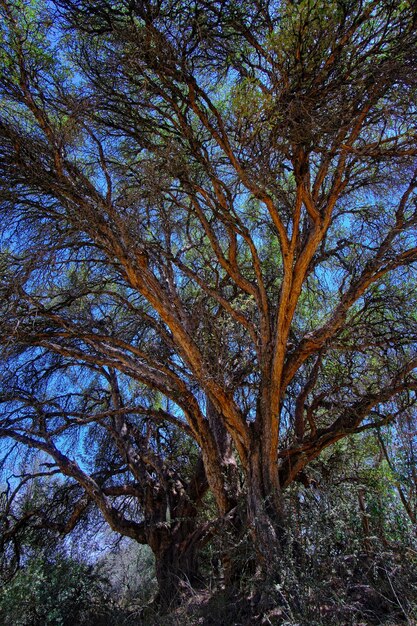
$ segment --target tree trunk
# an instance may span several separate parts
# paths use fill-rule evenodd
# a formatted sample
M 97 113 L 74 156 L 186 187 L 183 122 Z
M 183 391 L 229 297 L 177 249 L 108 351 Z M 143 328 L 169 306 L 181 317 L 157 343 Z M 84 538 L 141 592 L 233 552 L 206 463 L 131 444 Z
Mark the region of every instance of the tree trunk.
M 193 476 L 186 487 L 172 478 L 166 482 L 167 490 L 160 493 L 158 499 L 151 491 L 146 503 L 147 542 L 155 555 L 156 574 L 159 590 L 156 601 L 163 610 L 175 605 L 179 601 L 181 592 L 188 585 L 193 585 L 199 580 L 198 569 L 198 555 L 202 540 L 205 538 L 205 532 L 198 519 L 199 506 L 208 486 L 202 459 L 200 456 L 195 466 Z
M 248 522 L 257 559 L 258 573 L 264 576 L 269 577 L 276 574 L 285 539 L 285 530 L 284 507 L 281 491 L 277 493 L 273 486 L 269 484 L 260 446 L 251 453 L 250 464 L 246 479 L 247 485 L 247 510 Z
M 205 469 L 207 478 L 216 501 L 220 516 L 225 516 L 229 511 L 235 507 L 238 501 L 240 490 L 238 468 L 234 454 L 231 436 L 227 431 L 224 424 L 224 420 L 208 397 L 206 397 L 206 412 L 208 421 L 214 440 L 216 449 L 212 454 L 210 459 L 205 453 Z
M 198 571 L 198 542 L 194 542 L 187 539 L 181 535 L 175 536 L 168 536 L 157 545 L 151 546 L 155 555 L 156 567 L 156 576 L 159 590 L 158 591 L 157 602 L 160 608 L 165 611 L 179 603 L 181 593 L 188 587 L 194 586 L 200 582 Z

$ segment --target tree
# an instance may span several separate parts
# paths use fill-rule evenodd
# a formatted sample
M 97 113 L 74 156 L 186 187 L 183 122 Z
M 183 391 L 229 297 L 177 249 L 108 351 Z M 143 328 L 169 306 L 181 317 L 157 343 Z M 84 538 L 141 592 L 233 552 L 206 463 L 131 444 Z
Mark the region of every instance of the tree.
M 172 0 L 103 2 L 58 0 L 48 5 L 3 1 L 0 176 L 3 225 L 2 291 L 3 415 L 0 432 L 10 453 L 23 447 L 39 450 L 52 457 L 51 469 L 67 477 L 68 488 L 80 488 L 79 499 L 69 507 L 65 528 L 75 525 L 87 506 L 96 506 L 114 530 L 150 545 L 156 555 L 158 579 L 164 596 L 171 600 L 182 576 L 194 578 L 199 547 L 227 520 L 237 520 L 238 502 L 246 502 L 243 523 L 250 527 L 255 550 L 266 573 L 271 573 L 285 537 L 284 490 L 295 480 L 309 481 L 305 469 L 324 449 L 348 435 L 388 423 L 405 412 L 413 414 L 416 397 L 416 163 L 416 9 L 411 1 L 308 0 L 246 3 Z M 218 513 L 204 516 L 206 492 L 211 492 Z

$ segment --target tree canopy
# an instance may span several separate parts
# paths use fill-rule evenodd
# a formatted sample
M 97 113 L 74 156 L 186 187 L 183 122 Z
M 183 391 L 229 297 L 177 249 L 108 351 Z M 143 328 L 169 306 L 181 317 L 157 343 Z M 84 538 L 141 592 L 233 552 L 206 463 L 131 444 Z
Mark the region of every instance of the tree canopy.
M 24 523 L 69 533 L 88 511 L 95 507 L 114 531 L 150 545 L 156 555 L 158 581 L 169 597 L 180 574 L 193 578 L 199 549 L 228 521 L 250 527 L 255 551 L 268 572 L 271 550 L 279 552 L 286 525 L 283 491 L 296 480 L 308 483 L 308 464 L 341 438 L 399 420 L 414 420 L 417 383 L 416 199 L 417 177 L 417 8 L 408 0 L 261 0 L 250 2 L 189 0 L 51 1 L 1 0 L 0 154 L 1 258 L 1 438 L 5 469 L 20 460 L 20 476 L 9 480 L 4 541 L 14 538 Z M 33 506 L 21 517 L 13 514 L 19 488 L 34 476 L 56 476 L 54 505 Z

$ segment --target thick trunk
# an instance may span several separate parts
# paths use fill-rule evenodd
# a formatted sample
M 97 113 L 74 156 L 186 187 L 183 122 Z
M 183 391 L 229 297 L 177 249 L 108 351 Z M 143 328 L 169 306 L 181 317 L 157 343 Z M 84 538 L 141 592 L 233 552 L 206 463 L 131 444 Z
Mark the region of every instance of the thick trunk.
M 155 559 L 156 576 L 158 584 L 158 595 L 156 601 L 162 609 L 166 610 L 178 603 L 181 594 L 188 586 L 194 586 L 200 582 L 198 567 L 198 559 L 201 543 L 205 538 L 204 527 L 199 526 L 195 508 L 183 506 L 179 514 L 184 515 L 178 519 L 151 526 L 148 533 L 148 543 L 154 553 Z
M 257 559 L 259 573 L 266 576 L 276 573 L 282 551 L 285 538 L 285 526 L 284 505 L 282 495 L 269 481 L 260 446 L 252 451 L 249 469 L 246 479 L 247 487 L 247 510 L 248 522 Z
M 206 398 L 206 414 L 214 440 L 216 449 L 211 459 L 205 458 L 206 475 L 212 492 L 214 496 L 219 514 L 226 522 L 227 530 L 225 534 L 228 538 L 220 555 L 222 566 L 222 576 L 224 585 L 229 586 L 239 577 L 238 568 L 234 568 L 233 547 L 238 544 L 241 538 L 242 525 L 237 506 L 240 495 L 240 487 L 239 472 L 233 449 L 232 439 L 225 426 L 224 420 L 208 396 Z
M 159 590 L 157 600 L 162 610 L 167 610 L 176 605 L 179 601 L 181 593 L 187 587 L 194 586 L 199 582 L 198 567 L 198 544 L 178 534 L 177 536 L 169 536 L 153 547 L 155 557 L 156 575 Z
M 232 441 L 230 435 L 227 431 L 224 424 L 224 420 L 208 397 L 206 399 L 206 413 L 211 432 L 213 436 L 215 447 L 208 456 L 208 450 L 204 451 L 204 458 L 206 475 L 211 489 L 216 501 L 217 507 L 220 515 L 224 516 L 237 505 L 240 490 L 239 479 L 239 473 L 233 450 Z
M 159 495 L 150 490 L 146 503 L 147 541 L 154 554 L 156 563 L 156 574 L 159 590 L 157 601 L 161 608 L 167 610 L 178 602 L 182 591 L 188 586 L 194 586 L 200 582 L 198 567 L 198 557 L 202 545 L 225 523 L 228 527 L 228 532 L 234 528 L 234 517 L 233 512 L 237 504 L 239 493 L 239 478 L 237 465 L 233 453 L 230 437 L 222 426 L 214 407 L 210 404 L 209 415 L 210 425 L 213 429 L 207 439 L 192 479 L 186 488 L 174 480 L 169 481 L 170 487 L 169 493 L 162 491 Z M 209 486 L 216 501 L 220 518 L 218 528 L 198 522 L 198 511 L 202 498 Z M 224 556 L 226 563 L 228 555 Z
M 155 556 L 156 574 L 159 590 L 157 601 L 162 609 L 167 609 L 176 604 L 180 597 L 181 592 L 186 585 L 195 584 L 198 580 L 198 555 L 201 543 L 205 538 L 205 532 L 198 519 L 198 512 L 201 501 L 208 487 L 203 461 L 199 458 L 194 468 L 193 476 L 187 485 L 183 485 L 172 478 L 167 479 L 166 485 L 170 487 L 169 491 L 161 491 L 158 498 L 154 492 L 150 492 L 146 503 L 147 541 Z

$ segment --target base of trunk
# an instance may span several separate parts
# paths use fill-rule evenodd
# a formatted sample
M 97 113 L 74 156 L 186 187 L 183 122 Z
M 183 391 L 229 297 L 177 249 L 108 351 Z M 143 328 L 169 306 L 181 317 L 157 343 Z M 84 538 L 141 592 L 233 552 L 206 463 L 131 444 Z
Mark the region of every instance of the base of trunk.
M 197 546 L 193 545 L 184 546 L 174 543 L 170 543 L 169 545 L 154 552 L 156 561 L 156 576 L 159 590 L 155 601 L 162 610 L 167 610 L 175 606 L 180 602 L 181 596 L 187 589 L 191 589 L 201 583 L 201 581 L 198 570 L 198 553 Z

